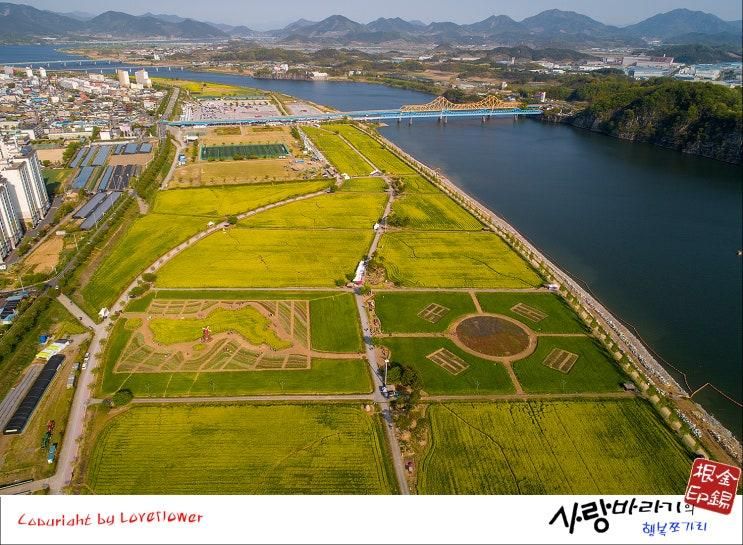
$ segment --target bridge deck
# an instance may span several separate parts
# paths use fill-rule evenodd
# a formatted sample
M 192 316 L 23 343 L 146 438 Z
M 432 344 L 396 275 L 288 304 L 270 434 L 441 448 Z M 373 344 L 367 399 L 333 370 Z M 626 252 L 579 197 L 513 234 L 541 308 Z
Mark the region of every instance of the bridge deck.
M 537 108 L 515 108 L 494 110 L 488 109 L 431 111 L 374 110 L 362 111 L 340 112 L 304 115 L 271 116 L 258 118 L 235 119 L 199 120 L 184 120 L 168 122 L 168 125 L 183 127 L 205 125 L 209 126 L 218 125 L 281 123 L 324 121 L 343 119 L 347 118 L 359 121 L 396 120 L 420 118 L 437 118 L 478 117 L 493 116 L 497 117 L 514 116 L 530 116 L 541 115 L 542 111 Z

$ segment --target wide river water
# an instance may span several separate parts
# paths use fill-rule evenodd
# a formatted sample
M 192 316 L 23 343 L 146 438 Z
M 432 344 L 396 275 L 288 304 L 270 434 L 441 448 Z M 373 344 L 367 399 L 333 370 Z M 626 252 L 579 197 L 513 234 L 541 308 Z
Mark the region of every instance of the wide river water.
M 381 133 L 423 162 L 441 170 L 451 180 L 509 222 L 588 289 L 619 318 L 634 328 L 652 351 L 686 375 L 691 389 L 711 382 L 739 402 L 743 397 L 743 316 L 742 261 L 736 252 L 743 247 L 743 215 L 742 168 L 651 146 L 622 141 L 567 126 L 547 124 L 533 120 L 497 119 L 484 123 L 474 120 L 450 120 L 446 126 L 430 121 L 384 127 Z M 151 71 L 151 75 L 227 83 L 278 91 L 346 111 L 394 107 L 430 101 L 430 95 L 371 84 L 257 80 L 243 76 L 181 71 Z M 740 438 L 743 410 L 707 388 L 695 397 Z M 20 54 L 0 46 L 0 62 L 10 62 Z M 667 367 L 681 382 L 680 373 Z

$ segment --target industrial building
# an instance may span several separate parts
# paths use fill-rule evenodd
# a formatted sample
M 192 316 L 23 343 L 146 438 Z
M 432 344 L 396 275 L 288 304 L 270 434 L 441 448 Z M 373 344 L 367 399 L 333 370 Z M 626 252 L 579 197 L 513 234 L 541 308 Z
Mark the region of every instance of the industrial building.
M 38 376 L 4 429 L 3 433 L 7 435 L 12 434 L 18 434 L 22 433 L 51 382 L 64 361 L 65 357 L 58 354 L 49 358 Z

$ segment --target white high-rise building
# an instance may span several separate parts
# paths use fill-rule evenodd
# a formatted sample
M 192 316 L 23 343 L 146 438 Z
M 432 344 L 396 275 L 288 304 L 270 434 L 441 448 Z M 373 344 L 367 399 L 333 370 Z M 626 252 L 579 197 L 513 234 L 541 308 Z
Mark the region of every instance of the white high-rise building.
M 7 180 L 9 193 L 14 206 L 23 221 L 34 226 L 41 221 L 50 207 L 50 203 L 37 154 L 29 145 L 21 149 L 16 145 L 5 142 L 0 142 L 0 178 Z
M 135 72 L 135 79 L 137 84 L 141 85 L 146 88 L 152 88 L 152 83 L 146 70 L 142 69 L 142 70 Z
M 129 88 L 131 83 L 129 74 L 127 70 L 117 70 L 117 75 L 119 84 L 123 88 Z
M 47 77 L 47 73 L 45 69 L 46 68 L 40 67 L 38 70 L 39 77 L 43 79 L 46 79 Z
M 25 70 L 26 74 L 26 78 L 30 79 L 31 78 L 33 77 L 33 72 L 32 68 L 28 67 L 27 66 Z
M 4 258 L 17 246 L 23 235 L 23 230 L 19 219 L 20 215 L 19 211 L 15 208 L 8 182 L 0 178 L 0 263 L 2 263 Z

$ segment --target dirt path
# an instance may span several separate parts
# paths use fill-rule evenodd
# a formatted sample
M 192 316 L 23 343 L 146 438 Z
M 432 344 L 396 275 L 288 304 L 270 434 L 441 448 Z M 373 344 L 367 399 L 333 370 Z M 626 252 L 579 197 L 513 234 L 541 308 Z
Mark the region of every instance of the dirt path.
M 327 395 L 292 395 L 238 396 L 194 397 L 150 398 L 136 398 L 132 400 L 132 404 L 180 404 L 203 403 L 228 403 L 251 402 L 328 402 L 373 401 L 373 394 L 349 394 Z M 93 400 L 91 402 L 100 402 L 103 400 Z
M 474 290 L 470 290 L 469 293 L 478 314 L 483 314 L 483 311 L 478 298 L 477 297 L 476 293 Z

